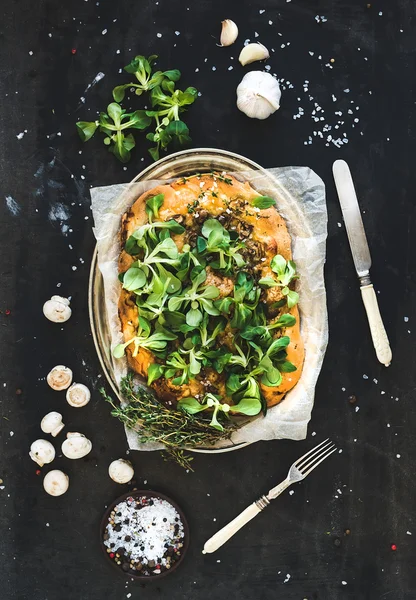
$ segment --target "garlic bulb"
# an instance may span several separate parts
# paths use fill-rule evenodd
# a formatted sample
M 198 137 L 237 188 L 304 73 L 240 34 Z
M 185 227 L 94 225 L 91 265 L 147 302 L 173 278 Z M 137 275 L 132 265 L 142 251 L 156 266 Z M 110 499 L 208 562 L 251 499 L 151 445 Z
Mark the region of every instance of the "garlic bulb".
M 222 28 L 220 38 L 220 45 L 226 47 L 224 46 L 229 46 L 235 42 L 238 36 L 238 28 L 236 24 L 230 19 L 225 19 L 227 20 L 222 21 Z
M 239 55 L 239 59 L 240 63 L 244 66 L 253 62 L 261 60 L 266 60 L 270 55 L 268 50 L 265 46 L 258 42 L 256 43 L 251 43 L 244 47 Z
M 279 83 L 273 76 L 268 73 L 259 71 L 252 71 L 246 74 L 237 88 L 237 107 L 249 117 L 263 120 L 279 109 L 281 94 Z
M 71 317 L 72 311 L 70 307 L 70 303 L 69 299 L 55 295 L 51 297 L 51 299 L 46 301 L 43 306 L 43 313 L 47 319 L 53 322 L 61 323 L 67 321 Z
M 72 370 L 67 367 L 63 365 L 57 365 L 48 373 L 47 378 L 47 382 L 51 388 L 57 391 L 61 391 L 67 389 L 71 385 L 73 376 Z
M 74 383 L 66 392 L 66 397 L 67 401 L 71 406 L 76 408 L 85 406 L 90 401 L 91 395 L 90 391 L 86 385 L 78 383 Z
M 46 474 L 43 483 L 44 488 L 47 493 L 53 496 L 59 496 L 63 494 L 68 490 L 69 484 L 69 478 L 66 474 L 59 470 L 52 470 Z

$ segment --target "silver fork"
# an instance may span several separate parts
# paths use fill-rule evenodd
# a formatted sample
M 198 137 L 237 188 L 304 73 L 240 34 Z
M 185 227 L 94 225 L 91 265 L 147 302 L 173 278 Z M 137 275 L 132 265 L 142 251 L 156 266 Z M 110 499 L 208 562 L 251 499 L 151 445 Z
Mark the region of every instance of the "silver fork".
M 316 467 L 337 450 L 337 449 L 329 438 L 305 454 L 292 464 L 285 480 L 254 502 L 235 518 L 208 540 L 204 546 L 203 553 L 211 553 L 215 551 L 225 543 L 240 529 L 269 505 L 271 500 L 276 498 L 291 485 L 302 480 L 313 471 Z

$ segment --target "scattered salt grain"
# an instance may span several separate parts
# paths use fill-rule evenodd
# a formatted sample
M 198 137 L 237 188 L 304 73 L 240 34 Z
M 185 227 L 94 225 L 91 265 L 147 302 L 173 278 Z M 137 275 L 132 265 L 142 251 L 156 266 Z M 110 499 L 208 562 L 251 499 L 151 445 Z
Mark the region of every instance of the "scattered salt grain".
M 341 585 L 345 585 L 343 586 L 347 585 L 347 582 L 343 580 L 341 583 L 343 584 Z
M 406 531 L 407 536 L 408 535 L 412 535 L 412 534 L 410 531 Z
M 409 317 L 405 316 L 404 318 L 404 322 L 408 322 L 409 321 Z
M 289 496 L 290 494 L 291 496 L 295 493 L 294 490 L 290 490 L 289 492 Z
M 161 33 L 157 33 L 157 37 L 160 38 L 162 37 L 162 34 Z
M 105 30 L 102 30 L 102 35 L 105 35 L 107 33 L 107 29 L 103 29 Z
M 355 412 L 357 413 L 360 409 L 360 407 L 358 406 L 355 407 Z
M 289 582 L 289 581 L 291 577 L 291 575 L 290 574 L 286 574 L 286 577 L 283 583 L 285 583 Z
M 400 454 L 396 454 L 396 458 L 399 458 L 397 459 L 401 458 L 401 455 Z

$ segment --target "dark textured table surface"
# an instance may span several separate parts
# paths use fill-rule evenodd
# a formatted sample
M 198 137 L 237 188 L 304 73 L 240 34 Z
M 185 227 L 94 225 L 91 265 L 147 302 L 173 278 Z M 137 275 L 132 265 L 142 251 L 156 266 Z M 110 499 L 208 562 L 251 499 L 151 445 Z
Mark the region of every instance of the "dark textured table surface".
M 0 38 L 1 137 L 0 154 L 1 295 L 0 498 L 1 554 L 0 597 L 5 600 L 96 600 L 106 598 L 284 600 L 414 600 L 416 596 L 416 531 L 414 466 L 416 458 L 415 293 L 415 6 L 410 0 L 384 1 L 333 0 L 151 1 L 14 1 L 1 3 Z M 98 137 L 83 147 L 74 128 L 76 119 L 91 119 L 108 104 L 112 88 L 125 80 L 118 70 L 137 54 L 158 53 L 164 68 L 181 68 L 183 86 L 194 85 L 202 94 L 187 115 L 194 146 L 221 147 L 247 156 L 266 166 L 309 165 L 326 182 L 329 219 L 326 273 L 330 342 L 316 392 L 316 400 L 307 440 L 259 443 L 236 452 L 215 456 L 196 456 L 192 474 L 164 462 L 159 453 L 131 453 L 137 485 L 163 491 L 178 501 L 188 515 L 192 538 L 187 560 L 176 573 L 159 583 L 136 584 L 118 576 L 104 560 L 98 542 L 98 525 L 105 506 L 125 490 L 107 478 L 108 462 L 126 453 L 126 436 L 97 391 L 103 379 L 89 329 L 87 295 L 89 265 L 94 246 L 88 188 L 130 180 L 150 159 L 142 136 L 126 170 L 105 149 Z M 386 370 L 375 357 L 331 174 L 331 163 L 339 156 L 349 161 L 354 175 L 373 258 L 372 274 L 393 352 L 393 364 Z M 285 494 L 213 556 L 201 555 L 203 541 L 255 498 L 284 477 L 291 462 L 317 441 L 331 435 L 343 450 L 289 494 Z M 46 411 L 61 410 L 69 430 L 81 431 L 93 440 L 93 453 L 75 464 L 59 457 L 53 465 L 70 473 L 70 491 L 60 498 L 47 497 L 28 453 L 30 443 L 41 435 L 39 423 Z M 245 71 L 236 60 L 244 39 L 261 40 L 271 50 L 270 71 L 286 82 L 280 111 L 265 122 L 247 119 L 235 106 L 235 88 Z M 69 364 L 77 379 L 93 388 L 92 402 L 83 410 L 73 410 L 45 383 L 45 375 L 54 364 Z M 42 313 L 42 303 L 54 293 L 72 296 L 73 317 L 63 327 L 47 322 Z M 233 18 L 241 29 L 237 44 L 229 49 L 215 46 L 222 18 Z M 106 77 L 85 90 L 100 71 Z M 358 398 L 354 405 L 347 400 L 352 393 Z

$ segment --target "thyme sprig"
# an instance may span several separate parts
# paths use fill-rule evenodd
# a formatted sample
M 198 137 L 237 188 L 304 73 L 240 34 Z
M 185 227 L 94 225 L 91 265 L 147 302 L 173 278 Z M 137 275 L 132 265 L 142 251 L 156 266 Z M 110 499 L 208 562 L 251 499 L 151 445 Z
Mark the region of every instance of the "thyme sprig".
M 117 418 L 129 428 L 137 432 L 139 443 L 155 442 L 163 444 L 169 456 L 184 468 L 193 470 L 191 466 L 192 457 L 183 453 L 186 448 L 202 446 L 213 446 L 220 440 L 230 439 L 233 432 L 238 428 L 238 424 L 230 421 L 225 423 L 222 432 L 210 426 L 211 419 L 198 415 L 194 415 L 184 411 L 168 408 L 158 401 L 153 393 L 140 386 L 135 384 L 132 374 L 129 374 L 121 380 L 120 390 L 122 395 L 128 404 L 122 406 L 116 405 L 111 397 L 102 388 L 100 391 L 106 401 L 110 403 L 112 407 L 111 415 Z

